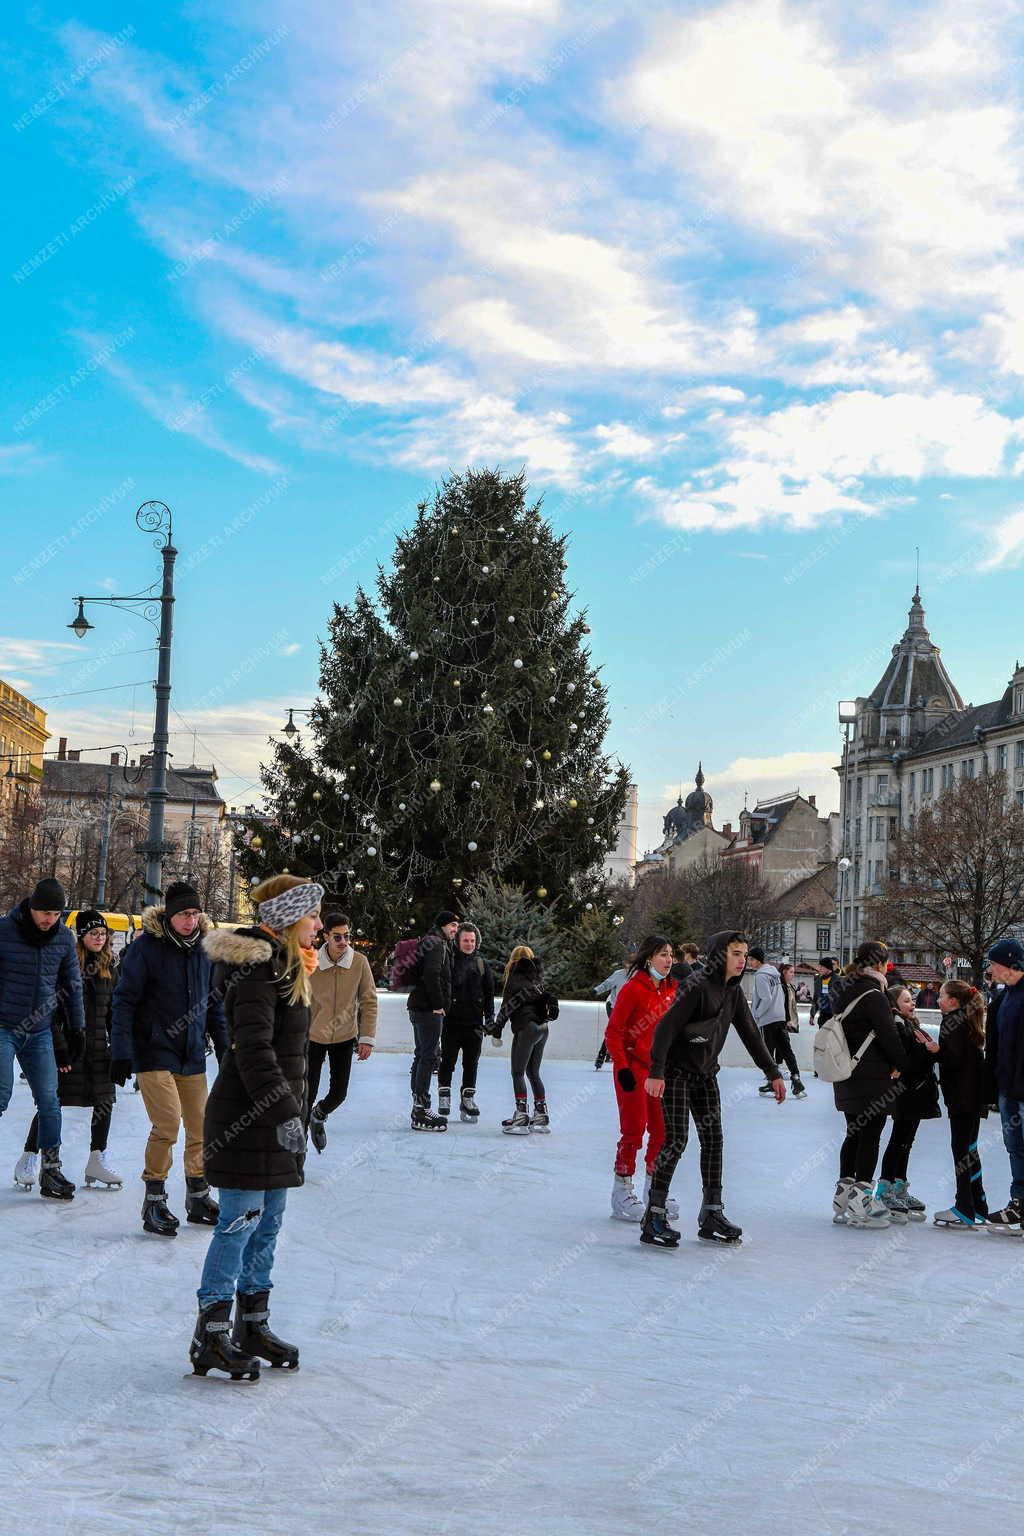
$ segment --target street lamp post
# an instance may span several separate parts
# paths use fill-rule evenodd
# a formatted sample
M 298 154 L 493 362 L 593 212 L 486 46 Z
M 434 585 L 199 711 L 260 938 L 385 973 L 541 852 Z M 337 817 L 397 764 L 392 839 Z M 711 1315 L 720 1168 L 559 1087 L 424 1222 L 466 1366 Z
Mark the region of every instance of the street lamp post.
M 174 565 L 178 552 L 173 544 L 172 512 L 167 505 L 158 501 L 147 501 L 137 509 L 135 516 L 138 529 L 158 535 L 156 545 L 162 556 L 162 573 L 159 598 L 155 593 L 156 582 L 140 593 L 124 597 L 75 597 L 79 611 L 69 626 L 80 639 L 93 627 L 85 615 L 84 606 L 88 602 L 124 606 L 150 621 L 158 630 L 158 663 L 155 690 L 156 699 L 150 783 L 146 796 L 149 809 L 147 838 L 141 849 L 146 859 L 146 900 L 153 901 L 161 895 L 163 858 L 174 846 L 165 842 L 165 810 L 168 797 L 167 781 L 174 591 Z
M 848 960 L 847 917 L 850 909 L 848 897 L 848 879 L 852 861 L 850 857 L 850 833 L 851 817 L 850 794 L 850 749 L 851 727 L 856 720 L 857 710 L 856 701 L 840 701 L 838 708 L 840 722 L 844 728 L 844 769 L 843 812 L 841 820 L 841 856 L 838 862 L 840 877 L 839 900 L 839 950 L 841 961 L 844 965 Z

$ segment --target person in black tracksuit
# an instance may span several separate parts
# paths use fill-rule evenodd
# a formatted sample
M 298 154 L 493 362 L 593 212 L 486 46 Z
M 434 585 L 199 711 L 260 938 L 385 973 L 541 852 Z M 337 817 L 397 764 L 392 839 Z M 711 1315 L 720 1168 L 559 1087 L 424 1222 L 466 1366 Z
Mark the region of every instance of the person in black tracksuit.
M 921 1121 L 941 1117 L 938 1088 L 934 1072 L 934 1042 L 920 1029 L 909 988 L 899 984 L 886 989 L 894 1025 L 907 1060 L 906 1068 L 895 1085 L 891 1108 L 892 1130 L 883 1155 L 876 1195 L 887 1207 L 893 1222 L 903 1224 L 909 1219 L 923 1219 L 924 1207 L 916 1200 L 912 1208 L 908 1198 L 909 1158 Z
M 528 946 L 516 946 L 505 968 L 502 1001 L 492 1032 L 496 1044 L 500 1042 L 502 1029 L 507 1021 L 512 1031 L 511 1069 L 515 1099 L 514 1115 L 501 1123 L 505 1134 L 549 1133 L 550 1125 L 544 1085 L 540 1075 L 540 1067 L 549 1032 L 548 1022 L 558 1016 L 558 1001 L 545 989 L 542 964 Z M 534 1117 L 527 1113 L 527 1083 L 534 1094 Z
M 851 1010 L 841 1023 L 850 1052 L 855 1055 L 873 1031 L 874 1037 L 849 1078 L 833 1084 L 835 1104 L 846 1120 L 846 1134 L 840 1149 L 839 1179 L 833 1201 L 833 1220 L 836 1224 L 869 1227 L 888 1227 L 890 1219 L 886 1206 L 874 1196 L 874 1179 L 880 1142 L 885 1123 L 899 1092 L 898 1081 L 908 1064 L 885 992 L 886 947 L 878 941 L 867 941 L 859 946 L 847 974 L 833 977 L 828 992 L 834 1016 Z
M 438 1072 L 438 1112 L 445 1117 L 450 1113 L 452 1077 L 460 1052 L 462 1056 L 462 1074 L 460 1100 L 460 1119 L 474 1124 L 479 1118 L 479 1110 L 475 1102 L 477 1071 L 484 1032 L 494 1026 L 494 979 L 489 965 L 479 951 L 480 932 L 472 923 L 464 923 L 458 928 L 452 960 L 452 999 L 450 1008 L 444 1019 L 441 1041 L 441 1062 Z
M 438 913 L 430 930 L 419 943 L 415 963 L 415 979 L 406 1003 L 414 1035 L 414 1051 L 411 1072 L 413 1101 L 411 1124 L 413 1130 L 444 1131 L 447 1127 L 446 1119 L 431 1112 L 431 1081 L 445 1017 L 452 1006 L 452 942 L 461 919 L 454 911 L 445 909 Z
M 752 1017 L 739 983 L 747 960 L 747 942 L 738 931 L 724 931 L 709 938 L 706 964 L 683 981 L 676 999 L 655 1027 L 646 1092 L 662 1100 L 665 1123 L 665 1140 L 654 1169 L 648 1205 L 641 1226 L 641 1242 L 666 1247 L 678 1246 L 680 1234 L 667 1223 L 665 1204 L 674 1170 L 687 1144 L 691 1113 L 698 1129 L 703 1198 L 699 1219 L 699 1235 L 709 1240 L 738 1242 L 742 1230 L 725 1219 L 722 1204 L 722 1168 L 723 1140 L 718 1082 L 719 1060 L 730 1026 L 734 1025 L 750 1055 L 772 1083 L 777 1101 L 782 1104 L 786 1093 L 784 1081 Z
M 981 1118 L 986 1118 L 997 1094 L 985 1056 L 986 1010 L 983 995 L 972 985 L 962 981 L 946 981 L 941 988 L 937 1004 L 942 1013 L 938 1044 L 939 1080 L 949 1119 L 956 1188 L 955 1201 L 950 1209 L 935 1213 L 935 1225 L 951 1228 L 983 1226 L 989 1214 L 978 1147 Z

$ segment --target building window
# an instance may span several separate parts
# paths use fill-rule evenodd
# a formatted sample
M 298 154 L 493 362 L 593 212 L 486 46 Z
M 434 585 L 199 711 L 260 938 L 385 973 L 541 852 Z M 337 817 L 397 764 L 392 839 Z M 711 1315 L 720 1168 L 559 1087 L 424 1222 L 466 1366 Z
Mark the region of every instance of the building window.
M 922 771 L 922 793 L 929 795 L 933 793 L 934 787 L 934 768 L 930 767 Z
M 876 785 L 878 793 L 882 793 L 887 792 L 889 784 L 889 775 L 886 773 L 879 773 L 877 776 Z
M 1024 808 L 1024 790 L 1017 790 L 1015 793 L 1015 797 L 1016 803 L 1019 808 Z
M 898 836 L 899 826 L 898 818 L 894 817 L 890 817 L 888 823 L 888 834 L 890 839 L 894 839 Z
M 863 798 L 864 782 L 862 778 L 858 778 L 856 782 L 856 803 L 859 808 L 862 804 Z
M 909 785 L 908 796 L 910 801 L 915 800 L 916 788 L 916 772 L 911 772 L 909 779 Z
M 826 954 L 831 946 L 831 931 L 830 927 L 824 926 L 818 926 L 816 932 L 816 948 L 820 954 Z
M 995 757 L 995 766 L 997 771 L 1005 771 L 1008 767 L 1008 751 L 1007 747 L 1004 743 L 996 748 Z
M 857 863 L 854 869 L 854 886 L 853 884 L 854 895 L 860 895 L 861 879 L 861 865 Z
M 862 818 L 858 817 L 855 821 L 854 840 L 854 846 L 859 848 L 862 840 Z
M 1024 768 L 1024 741 L 1018 741 L 1015 747 L 1015 768 Z
M 961 761 L 961 779 L 971 779 L 975 777 L 975 760 L 972 758 Z
M 941 768 L 941 788 L 944 790 L 950 787 L 953 779 L 953 764 L 943 764 Z

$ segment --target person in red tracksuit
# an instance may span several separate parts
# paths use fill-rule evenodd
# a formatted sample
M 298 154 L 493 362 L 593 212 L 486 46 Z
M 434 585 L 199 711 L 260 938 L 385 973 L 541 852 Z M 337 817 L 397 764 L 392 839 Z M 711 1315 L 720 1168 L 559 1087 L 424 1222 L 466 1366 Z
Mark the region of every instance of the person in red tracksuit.
M 612 1198 L 612 1216 L 617 1220 L 641 1222 L 653 1168 L 665 1136 L 661 1103 L 643 1091 L 650 1066 L 650 1051 L 654 1028 L 676 996 L 677 988 L 670 976 L 673 959 L 672 943 L 662 935 L 656 934 L 644 939 L 631 963 L 627 980 L 620 989 L 606 1029 L 605 1043 L 614 1068 L 614 1082 L 620 1122 L 620 1138 L 616 1152 Z M 647 1136 L 646 1157 L 647 1181 L 643 1202 L 635 1193 L 632 1181 L 645 1132 Z

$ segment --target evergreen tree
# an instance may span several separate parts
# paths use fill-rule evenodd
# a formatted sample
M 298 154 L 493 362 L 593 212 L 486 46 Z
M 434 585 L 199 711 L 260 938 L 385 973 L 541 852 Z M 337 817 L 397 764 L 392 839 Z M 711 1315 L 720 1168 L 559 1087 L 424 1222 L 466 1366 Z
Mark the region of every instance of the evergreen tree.
M 569 921 L 603 895 L 602 857 L 615 846 L 629 775 L 605 756 L 606 692 L 589 660 L 586 615 L 570 612 L 574 595 L 566 586 L 566 542 L 526 500 L 524 476 L 472 471 L 446 480 L 396 544 L 393 567 L 378 570 L 376 605 L 361 588 L 350 605 L 335 605 L 321 653 L 321 690 L 310 717 L 310 739 L 276 745 L 274 761 L 263 768 L 267 815 L 251 821 L 239 847 L 240 864 L 250 878 L 284 867 L 320 880 L 380 945 L 423 928 L 439 906 L 459 905 L 463 891 L 485 872 L 522 889 L 540 904 L 558 902 L 562 920 Z
M 542 961 L 547 986 L 562 991 L 568 975 L 569 955 L 565 936 L 558 925 L 556 912 L 550 907 L 529 899 L 522 886 L 514 886 L 492 876 L 484 875 L 465 891 L 463 905 L 466 916 L 481 930 L 481 952 L 493 968 L 499 989 L 505 964 L 516 945 L 528 945 Z

